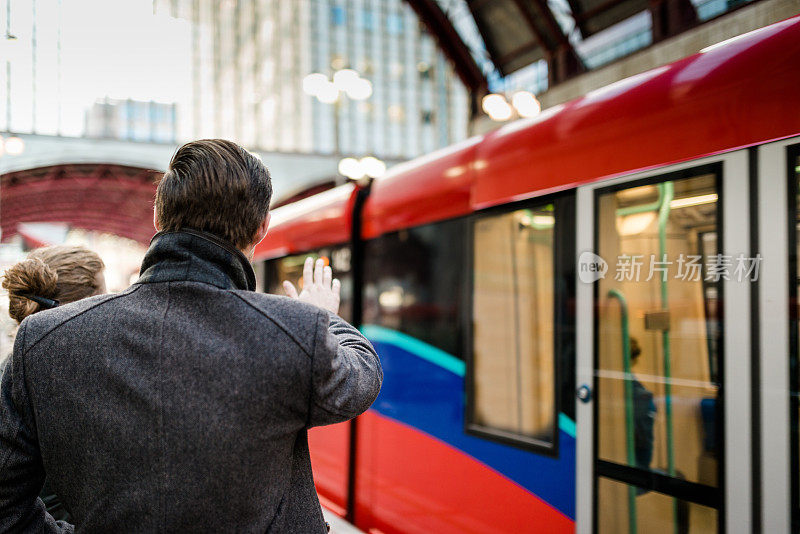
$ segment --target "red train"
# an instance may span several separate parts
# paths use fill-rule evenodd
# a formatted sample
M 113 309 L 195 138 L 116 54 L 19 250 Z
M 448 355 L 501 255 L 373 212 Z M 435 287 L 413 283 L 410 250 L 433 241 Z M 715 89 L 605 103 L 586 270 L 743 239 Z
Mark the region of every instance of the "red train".
M 800 18 L 793 18 L 717 45 L 678 62 L 642 73 L 479 137 L 394 168 L 367 187 L 345 185 L 275 210 L 270 234 L 257 250 L 266 290 L 279 292 L 283 278 L 297 278 L 305 254 L 327 256 L 344 285 L 342 313 L 372 340 L 382 358 L 386 381 L 376 405 L 354 423 L 316 429 L 309 433 L 318 492 L 324 505 L 372 533 L 417 532 L 637 532 L 790 531 L 800 520 L 797 316 L 790 305 L 797 293 L 798 178 L 800 171 Z

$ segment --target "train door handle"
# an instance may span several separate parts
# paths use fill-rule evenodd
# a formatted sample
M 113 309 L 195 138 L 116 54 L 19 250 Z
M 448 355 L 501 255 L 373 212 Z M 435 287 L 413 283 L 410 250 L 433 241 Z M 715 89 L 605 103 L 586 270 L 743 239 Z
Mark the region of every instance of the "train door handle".
M 586 403 L 590 402 L 592 398 L 592 390 L 586 383 L 577 388 L 576 392 L 576 396 L 581 402 Z

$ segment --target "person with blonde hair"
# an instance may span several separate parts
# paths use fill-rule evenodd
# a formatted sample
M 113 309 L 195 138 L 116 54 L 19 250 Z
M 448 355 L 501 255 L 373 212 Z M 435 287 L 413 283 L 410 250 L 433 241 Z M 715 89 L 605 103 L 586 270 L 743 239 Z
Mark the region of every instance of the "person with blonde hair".
M 31 252 L 26 259 L 16 264 L 7 270 L 3 278 L 2 287 L 9 292 L 9 315 L 19 324 L 28 316 L 39 311 L 106 292 L 103 261 L 95 252 L 79 246 L 64 246 L 42 247 Z
M 97 253 L 79 246 L 52 246 L 34 250 L 22 261 L 7 269 L 3 277 L 2 286 L 8 293 L 9 301 L 9 314 L 18 324 L 29 316 L 40 311 L 105 293 L 104 263 Z M 70 523 L 72 519 L 60 500 L 45 481 L 39 496 L 42 500 L 47 511 L 54 519 Z M 0 355 L 1 361 L 5 355 Z

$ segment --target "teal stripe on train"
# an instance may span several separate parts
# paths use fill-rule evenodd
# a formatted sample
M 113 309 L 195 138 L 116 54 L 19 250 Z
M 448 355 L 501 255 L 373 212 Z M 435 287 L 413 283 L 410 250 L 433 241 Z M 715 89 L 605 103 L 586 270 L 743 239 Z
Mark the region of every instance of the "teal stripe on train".
M 433 346 L 406 334 L 380 326 L 371 324 L 361 326 L 361 332 L 369 339 L 376 342 L 395 345 L 417 356 L 441 367 L 461 377 L 465 376 L 465 362 Z
M 398 331 L 372 324 L 366 324 L 361 327 L 361 332 L 372 341 L 396 346 L 416 356 L 445 369 L 462 378 L 465 376 L 465 362 L 442 350 L 418 339 Z M 575 438 L 575 422 L 565 414 L 559 412 L 559 428 L 571 437 Z

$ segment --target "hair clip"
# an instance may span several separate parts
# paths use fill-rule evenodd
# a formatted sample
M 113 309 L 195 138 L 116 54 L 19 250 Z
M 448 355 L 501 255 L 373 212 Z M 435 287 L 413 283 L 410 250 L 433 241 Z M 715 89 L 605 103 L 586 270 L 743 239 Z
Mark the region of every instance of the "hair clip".
M 35 302 L 45 309 L 49 309 L 54 308 L 59 306 L 59 301 L 35 295 L 31 295 L 23 294 L 22 297 L 26 298 Z

